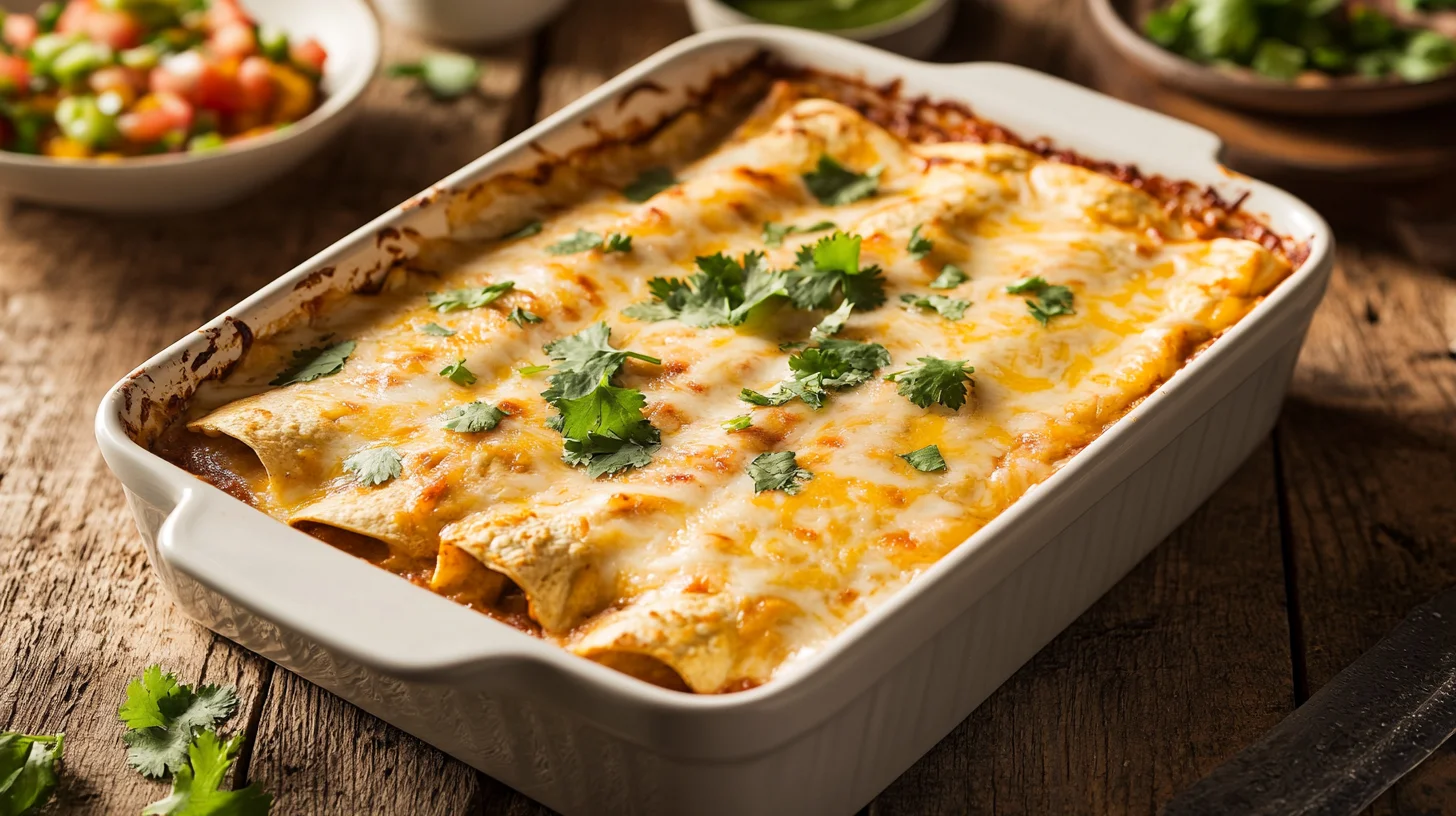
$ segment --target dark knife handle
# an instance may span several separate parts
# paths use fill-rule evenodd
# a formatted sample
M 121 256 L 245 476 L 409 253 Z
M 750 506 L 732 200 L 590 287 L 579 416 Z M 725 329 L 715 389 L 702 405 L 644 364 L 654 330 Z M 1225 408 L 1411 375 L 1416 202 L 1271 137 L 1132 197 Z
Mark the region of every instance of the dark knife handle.
M 1374 647 L 1355 661 L 1259 740 L 1170 801 L 1163 810 L 1164 816 L 1288 816 L 1295 815 L 1346 816 L 1360 812 L 1392 784 L 1419 764 L 1456 731 L 1456 590 L 1449 590 L 1414 611 Z

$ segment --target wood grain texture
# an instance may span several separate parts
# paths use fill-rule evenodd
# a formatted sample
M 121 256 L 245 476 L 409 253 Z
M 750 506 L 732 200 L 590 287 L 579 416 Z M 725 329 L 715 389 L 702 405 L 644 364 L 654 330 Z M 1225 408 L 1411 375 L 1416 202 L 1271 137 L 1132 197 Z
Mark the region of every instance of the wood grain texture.
M 1425 273 L 1382 252 L 1347 249 L 1306 344 L 1278 435 L 1288 498 L 1291 553 L 1304 651 L 1305 696 L 1315 691 L 1378 640 L 1411 609 L 1456 582 L 1456 357 L 1451 352 L 1456 335 L 1456 281 Z M 1435 814 L 1456 811 L 1456 750 L 1449 744 L 1373 806 L 1376 814 Z

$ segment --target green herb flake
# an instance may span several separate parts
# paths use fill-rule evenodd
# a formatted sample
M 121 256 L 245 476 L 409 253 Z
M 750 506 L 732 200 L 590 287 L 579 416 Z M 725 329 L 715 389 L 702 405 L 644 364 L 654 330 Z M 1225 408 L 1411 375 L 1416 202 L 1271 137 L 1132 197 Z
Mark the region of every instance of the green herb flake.
M 632 248 L 632 236 L 619 233 L 613 233 L 607 236 L 603 250 L 605 252 L 630 252 Z
M 563 435 L 563 460 L 572 465 L 585 466 L 589 477 L 595 478 L 646 465 L 660 445 L 660 434 L 643 413 L 646 402 L 641 391 L 612 385 L 611 381 L 629 357 L 660 366 L 661 360 L 640 353 L 620 350 L 610 346 L 610 328 L 604 323 L 597 323 L 576 334 L 556 340 L 545 347 L 546 354 L 557 363 L 542 397 L 560 412 L 547 423 Z
M 931 239 L 921 236 L 922 225 L 917 224 L 913 229 L 907 244 L 907 251 L 911 259 L 918 261 L 927 256 L 932 251 L 934 243 Z
M 532 376 L 550 370 L 551 365 L 533 364 L 526 364 L 517 369 L 518 373 L 526 377 Z
M 481 308 L 494 302 L 507 293 L 513 290 L 515 285 L 513 281 L 505 281 L 487 286 L 457 289 L 439 293 L 427 293 L 427 304 L 441 313 L 459 310 Z
M 602 321 L 575 334 L 558 339 L 546 345 L 544 349 L 550 359 L 557 363 L 550 380 L 551 386 L 542 396 L 549 402 L 554 403 L 563 399 L 576 399 L 588 395 L 604 381 L 614 376 L 629 357 L 656 365 L 662 364 L 660 359 L 639 353 L 616 349 L 610 345 L 610 328 Z
M 501 420 L 510 415 L 508 412 L 482 401 L 475 401 L 457 407 L 448 414 L 443 425 L 444 429 L 460 433 L 478 433 L 493 430 Z
M 837 228 L 832 221 L 821 221 L 804 227 L 792 225 L 782 225 L 772 222 L 764 222 L 762 229 L 762 239 L 766 246 L 773 248 L 781 247 L 785 238 L 791 234 L 806 234 Z
M 696 258 L 696 265 L 699 271 L 686 281 L 675 278 L 653 278 L 648 284 L 653 300 L 629 306 L 623 313 L 627 316 L 646 321 L 674 319 L 699 327 L 739 325 L 747 319 L 753 308 L 773 297 L 785 294 L 786 274 L 768 269 L 761 252 L 748 252 L 737 261 L 721 253 Z
M 1069 287 L 1049 284 L 1045 279 L 1039 276 L 1033 276 L 1006 287 L 1006 291 L 1011 294 L 1032 294 L 1036 298 L 1026 300 L 1029 312 L 1043 327 L 1047 326 L 1052 317 L 1075 314 L 1073 307 L 1074 294 Z
M 814 342 L 821 342 L 836 335 L 842 331 L 853 310 L 852 304 L 846 300 L 833 312 L 828 315 L 817 325 L 811 330 L 810 339 Z
M 576 254 L 590 251 L 599 248 L 603 245 L 603 238 L 601 234 L 582 229 L 578 229 L 573 235 L 547 247 L 547 252 L 552 255 L 558 256 Z
M 744 430 L 752 426 L 752 418 L 751 414 L 744 414 L 725 421 L 721 424 L 722 429 L 730 433 Z
M 753 481 L 755 494 L 770 490 L 778 490 L 792 495 L 798 493 L 802 488 L 803 484 L 813 478 L 813 473 L 797 465 L 795 451 L 761 453 L 750 462 L 747 471 Z
M 354 475 L 357 482 L 365 486 L 377 486 L 400 476 L 402 472 L 402 459 L 399 453 L 391 447 L 378 447 L 361 451 L 345 459 L 343 463 L 344 471 Z
M 447 101 L 457 99 L 473 91 L 478 85 L 482 72 L 479 62 L 473 58 L 462 54 L 446 53 L 431 53 L 421 58 L 419 62 L 397 64 L 390 67 L 387 72 L 390 77 L 400 77 L 415 78 L 436 100 Z
M 439 371 L 440 376 L 445 377 L 458 385 L 467 386 L 477 383 L 478 377 L 465 366 L 464 358 L 446 366 Z
M 836 293 L 858 309 L 867 310 L 879 307 L 885 302 L 884 283 L 879 266 L 860 267 L 859 262 L 862 237 L 836 231 L 813 244 L 801 247 L 796 254 L 796 267 L 787 273 L 787 294 L 798 309 L 828 309 L 837 307 Z
M 419 326 L 418 330 L 423 333 L 431 336 L 446 337 L 455 336 L 455 331 L 432 322 Z
M 513 307 L 508 315 L 507 319 L 516 325 L 523 327 L 527 324 L 534 324 L 542 322 L 543 318 L 534 313 L 519 307 Z
M 801 176 L 810 193 L 822 204 L 829 206 L 846 205 L 874 195 L 877 191 L 879 178 L 883 170 L 882 166 L 876 166 L 861 174 L 849 170 L 827 155 L 821 155 L 815 170 Z
M 782 405 L 796 398 L 801 400 L 816 410 L 822 407 L 830 392 L 850 388 L 869 380 L 878 369 L 891 363 L 889 352 L 880 344 L 825 338 L 818 346 L 807 348 L 789 358 L 790 376 L 765 393 L 746 388 L 740 390 L 740 399 L 751 404 L 763 406 Z
M 943 290 L 955 288 L 968 280 L 969 276 L 955 264 L 945 264 L 936 278 L 929 284 L 930 288 Z
M 946 463 L 938 447 L 933 444 L 925 447 L 899 456 L 917 470 L 923 472 L 936 472 L 946 470 Z
M 969 388 L 972 384 L 971 375 L 975 369 L 960 360 L 947 360 L 931 357 L 920 357 L 917 366 L 889 375 L 886 379 L 897 383 L 897 392 L 919 407 L 926 408 L 937 403 L 956 411 L 966 403 Z
M 542 232 L 543 228 L 543 223 L 539 220 L 534 220 L 527 223 L 520 228 L 501 237 L 501 241 L 512 241 L 534 236 Z
M 345 341 L 326 347 L 317 347 L 293 351 L 292 362 L 269 383 L 274 386 L 281 386 L 311 381 L 340 372 L 356 347 L 355 341 Z
M 952 298 L 946 296 L 935 294 L 927 296 L 919 296 L 912 294 L 903 294 L 900 299 L 906 307 L 933 310 L 950 321 L 959 321 L 963 317 L 966 310 L 971 305 L 969 301 Z
M 622 192 L 625 197 L 634 202 L 645 202 L 661 192 L 674 186 L 679 183 L 669 168 L 663 167 L 654 167 L 642 171 L 635 180 L 628 185 Z
M 122 738 L 128 747 L 127 758 L 129 765 L 146 776 L 154 778 L 181 771 L 187 765 L 187 745 L 198 732 L 212 728 L 232 715 L 239 702 L 233 688 L 215 685 L 190 686 L 178 683 L 175 675 L 163 671 L 159 665 L 152 665 L 127 685 L 125 700 L 118 710 L 118 716 L 127 728 Z

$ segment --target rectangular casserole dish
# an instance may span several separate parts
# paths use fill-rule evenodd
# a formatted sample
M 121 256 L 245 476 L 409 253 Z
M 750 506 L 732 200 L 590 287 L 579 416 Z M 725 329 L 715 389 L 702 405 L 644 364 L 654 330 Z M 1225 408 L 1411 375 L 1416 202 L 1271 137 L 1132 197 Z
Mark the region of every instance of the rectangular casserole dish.
M 1313 210 L 1284 192 L 1220 168 L 1213 134 L 1029 70 L 997 64 L 933 65 L 915 62 L 836 38 L 788 29 L 753 27 L 694 36 L 654 56 L 321 253 L 146 363 L 110 390 L 97 412 L 97 433 L 104 457 L 125 487 L 155 571 L 177 604 L 192 618 L 561 812 L 577 813 L 851 813 L 884 788 L 1139 561 L 1231 473 L 1273 425 L 1303 338 L 1332 268 L 1332 238 Z M 578 657 L 426 591 L 282 524 L 157 457 L 146 447 L 205 379 L 225 372 L 250 344 L 327 291 L 360 289 L 413 249 L 415 238 L 445 235 L 450 213 L 476 182 L 536 163 L 541 149 L 561 155 L 631 122 L 650 122 L 683 106 L 696 88 L 763 50 L 791 64 L 883 82 L 900 79 L 907 94 L 964 102 L 980 116 L 1087 155 L 1209 185 L 1266 218 L 1277 231 L 1309 242 L 1309 257 L 1264 302 L 1056 473 L 929 570 L 810 658 L 761 687 L 728 695 L 691 695 L 660 689 Z

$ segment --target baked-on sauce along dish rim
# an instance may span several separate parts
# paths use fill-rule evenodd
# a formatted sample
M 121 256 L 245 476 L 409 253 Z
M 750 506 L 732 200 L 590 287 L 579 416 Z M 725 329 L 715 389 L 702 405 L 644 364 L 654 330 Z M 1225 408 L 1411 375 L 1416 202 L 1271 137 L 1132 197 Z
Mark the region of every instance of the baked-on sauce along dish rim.
M 1180 201 L 1184 201 L 1184 206 L 1201 206 L 1199 213 L 1212 213 L 1212 220 L 1216 222 L 1225 217 L 1230 224 L 1235 224 L 1241 234 L 1275 248 L 1296 264 L 1306 260 L 1310 245 L 1301 241 L 1281 241 L 1255 219 L 1247 219 L 1237 215 L 1231 217 L 1227 214 L 1236 208 L 1214 196 L 1198 196 L 1193 194 L 1197 191 L 1190 188 L 1179 188 Z M 913 129 L 920 126 L 918 115 L 928 109 L 924 101 L 910 101 L 894 96 L 895 88 L 870 88 L 863 86 L 858 86 L 867 97 L 877 95 L 892 102 L 883 108 L 877 111 L 863 99 L 848 99 L 851 103 L 859 106 L 862 112 L 880 113 L 885 122 L 895 125 L 897 117 L 903 116 L 907 109 L 913 114 L 909 120 L 900 120 L 905 127 Z M 1128 167 L 1111 165 L 1096 165 L 1096 169 L 1105 174 L 1131 181 L 1149 189 L 1158 190 L 1162 182 L 1154 177 L 1144 177 L 1137 174 Z M 1056 159 L 1051 164 L 1064 167 L 1084 163 L 1075 153 L 1055 151 L 1049 143 L 1039 142 L 1027 145 L 1038 153 Z M 891 598 L 878 613 L 872 611 L 866 618 L 887 616 L 890 609 L 897 607 L 896 599 Z M 825 652 L 833 650 L 853 632 L 842 632 L 834 637 L 830 646 L 825 648 Z M 766 685 L 771 688 L 784 682 L 786 678 L 776 678 Z M 915 312 L 897 312 L 898 319 L 910 319 L 906 315 L 914 315 Z M 830 396 L 826 410 L 831 410 L 834 402 L 840 395 Z M 898 303 L 879 308 L 887 311 L 900 309 Z M 1074 457 L 1066 469 L 1070 470 L 1082 457 Z M 981 128 L 985 127 L 985 123 L 969 123 L 968 127 Z M 896 368 L 902 368 L 905 360 L 897 359 L 902 355 L 897 355 Z M 433 204 L 427 198 L 415 203 L 429 206 Z M 942 113 L 951 112 L 953 105 L 938 109 Z M 912 594 L 914 583 L 911 587 L 899 595 Z M 814 661 L 810 660 L 802 668 L 806 672 Z M 799 78 L 803 81 L 813 81 L 813 75 Z M 1001 140 L 1010 140 L 1009 134 L 1002 133 Z M 619 318 L 613 318 L 613 325 L 620 327 Z M 1120 426 L 1129 423 L 1114 423 L 1113 432 Z M 767 382 L 757 383 L 766 387 L 773 383 Z M 757 696 L 762 690 L 749 693 Z M 1211 348 L 1217 349 L 1218 344 L 1214 343 Z M 930 572 L 921 579 L 930 578 Z M 1190 196 L 1185 200 L 1180 196 Z M 1159 392 L 1153 391 L 1153 397 Z M 861 629 L 868 624 L 861 624 Z M 1238 331 L 1236 327 L 1230 331 Z

